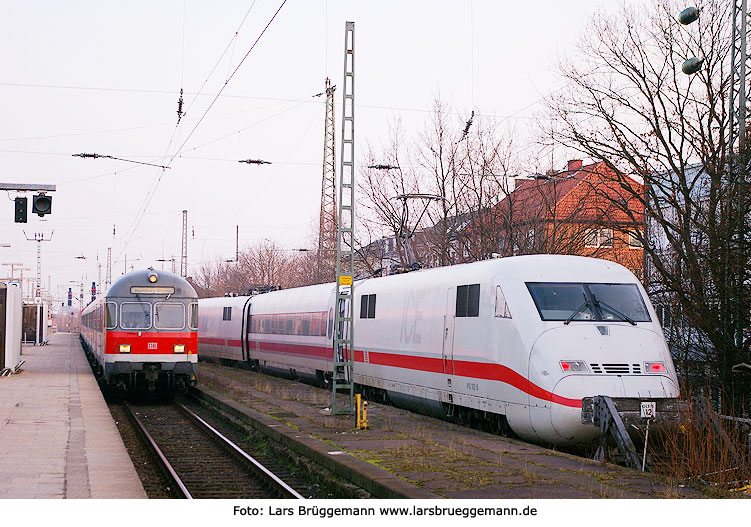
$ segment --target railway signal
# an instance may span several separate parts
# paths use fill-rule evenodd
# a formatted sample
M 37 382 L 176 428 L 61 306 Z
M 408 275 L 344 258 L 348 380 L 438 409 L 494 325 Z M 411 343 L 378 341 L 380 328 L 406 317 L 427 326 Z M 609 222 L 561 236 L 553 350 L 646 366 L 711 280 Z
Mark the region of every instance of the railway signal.
M 46 193 L 41 193 L 33 196 L 32 207 L 32 212 L 42 217 L 47 214 L 51 213 L 52 197 L 45 194 Z
M 15 197 L 15 223 L 27 223 L 27 219 L 28 199 L 25 197 Z

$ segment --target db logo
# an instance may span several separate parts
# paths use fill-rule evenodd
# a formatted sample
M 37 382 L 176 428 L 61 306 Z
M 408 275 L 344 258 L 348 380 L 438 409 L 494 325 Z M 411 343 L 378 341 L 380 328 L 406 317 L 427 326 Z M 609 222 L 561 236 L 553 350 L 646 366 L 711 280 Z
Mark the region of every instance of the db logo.
M 148 349 L 153 350 L 157 349 L 157 343 L 155 342 L 149 342 L 148 345 Z

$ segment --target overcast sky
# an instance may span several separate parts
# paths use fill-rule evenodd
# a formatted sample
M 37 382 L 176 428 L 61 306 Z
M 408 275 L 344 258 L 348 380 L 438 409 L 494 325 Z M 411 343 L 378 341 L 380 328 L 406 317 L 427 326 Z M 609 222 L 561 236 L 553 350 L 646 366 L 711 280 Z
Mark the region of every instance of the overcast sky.
M 56 184 L 51 215 L 42 220 L 31 213 L 27 224 L 13 224 L 13 191 L 0 207 L 0 245 L 0 263 L 24 263 L 26 276 L 36 275 L 36 242 L 26 240 L 38 233 L 51 241 L 41 243 L 43 286 L 57 296 L 66 293 L 71 280 L 98 281 L 97 256 L 104 281 L 107 248 L 111 246 L 113 281 L 123 273 L 127 254 L 128 269 L 167 265 L 156 261 L 176 257 L 179 271 L 183 209 L 188 211 L 188 251 L 191 270 L 206 262 L 235 256 L 235 225 L 239 225 L 240 247 L 267 238 L 288 249 L 310 247 L 320 202 L 324 116 L 323 99 L 311 97 L 322 91 L 327 75 L 337 86 L 342 84 L 345 20 L 355 21 L 355 143 L 360 156 L 368 144 L 377 146 L 387 140 L 389 122 L 400 116 L 408 129 L 417 129 L 426 118 L 436 93 L 451 103 L 459 119 L 466 119 L 472 110 L 526 128 L 542 97 L 561 86 L 552 70 L 556 56 L 572 51 L 578 33 L 597 10 L 615 8 L 617 3 L 592 0 L 513 2 L 486 0 L 416 1 L 288 0 L 253 47 L 283 0 L 218 1 L 176 0 L 112 2 L 48 1 L 5 3 L 0 25 L 4 52 L 0 56 L 0 182 Z M 83 159 L 72 155 L 85 152 L 168 166 L 168 170 L 111 159 Z M 183 88 L 186 114 L 177 126 L 178 97 Z M 337 147 L 340 140 L 341 98 L 336 97 Z M 268 160 L 273 164 L 260 166 L 237 163 L 248 158 Z M 0 275 L 7 276 L 11 268 L 2 266 Z

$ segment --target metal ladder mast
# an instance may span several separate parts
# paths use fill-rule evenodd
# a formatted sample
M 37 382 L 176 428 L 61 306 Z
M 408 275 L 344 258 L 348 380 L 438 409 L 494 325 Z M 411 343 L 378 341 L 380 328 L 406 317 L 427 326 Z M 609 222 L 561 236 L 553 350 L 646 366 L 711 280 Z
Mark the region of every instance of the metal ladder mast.
M 183 218 L 182 233 L 182 240 L 181 263 L 181 277 L 187 277 L 188 268 L 187 261 L 187 210 L 183 210 L 182 213 Z
M 748 149 L 747 126 L 748 83 L 751 72 L 748 50 L 749 39 L 748 30 L 749 13 L 747 0 L 732 0 L 733 5 L 732 18 L 731 81 L 730 88 L 728 146 L 730 161 L 730 181 L 737 185 L 739 194 L 736 201 L 738 205 L 735 221 L 735 231 L 732 236 L 732 245 L 739 251 L 734 263 L 735 269 L 729 270 L 728 274 L 734 278 L 735 286 L 732 290 L 741 291 L 745 278 L 744 274 L 746 263 L 743 259 L 747 235 L 745 223 L 745 178 L 748 173 L 749 155 Z M 745 308 L 742 294 L 739 298 L 731 299 L 735 305 L 733 336 L 737 347 L 742 347 L 743 338 L 741 322 Z
M 345 43 L 342 122 L 342 143 L 340 159 L 339 192 L 337 226 L 336 300 L 335 311 L 331 415 L 346 414 L 354 415 L 353 329 L 354 223 L 354 88 L 354 22 L 346 21 L 345 26 Z
M 334 87 L 332 87 L 328 77 L 325 82 L 326 108 L 322 183 L 317 260 L 316 279 L 318 283 L 328 282 L 332 280 L 335 263 L 333 259 L 335 255 L 338 220 L 336 192 L 335 147 Z

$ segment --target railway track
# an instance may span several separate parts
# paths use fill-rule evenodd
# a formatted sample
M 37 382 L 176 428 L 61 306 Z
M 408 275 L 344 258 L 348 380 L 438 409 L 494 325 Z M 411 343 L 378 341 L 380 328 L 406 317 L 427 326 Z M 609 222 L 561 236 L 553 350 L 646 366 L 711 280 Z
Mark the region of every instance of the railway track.
M 131 418 L 155 453 L 155 457 L 160 460 L 173 483 L 173 487 L 182 498 L 223 498 L 232 499 L 245 498 L 255 499 L 304 498 L 292 486 L 284 481 L 285 475 L 279 476 L 247 453 L 206 421 L 187 407 L 177 403 L 145 404 L 122 403 Z

